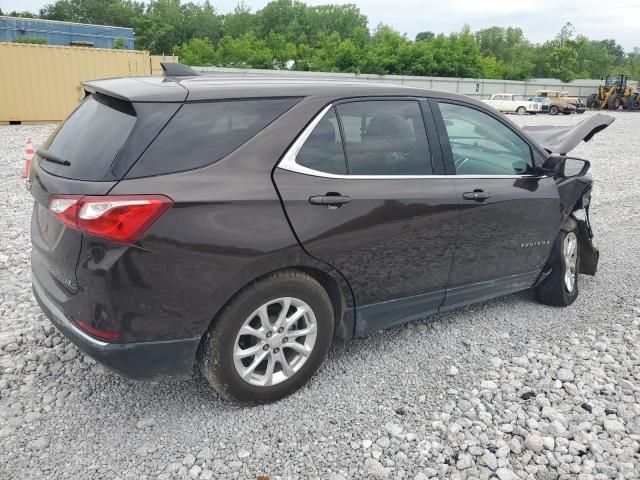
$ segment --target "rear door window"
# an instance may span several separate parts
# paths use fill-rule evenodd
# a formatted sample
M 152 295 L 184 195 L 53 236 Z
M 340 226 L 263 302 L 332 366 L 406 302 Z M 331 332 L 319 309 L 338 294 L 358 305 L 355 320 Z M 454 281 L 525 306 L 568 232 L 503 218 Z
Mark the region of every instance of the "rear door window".
M 425 127 L 419 103 L 414 100 L 376 100 L 345 103 L 337 106 L 338 115 L 342 124 L 349 173 L 355 175 L 432 175 L 432 169 Z
M 334 111 L 332 108 L 319 122 L 311 133 L 298 153 L 295 161 L 302 166 L 318 171 L 335 174 L 347 174 L 346 163 L 337 119 Z
M 191 170 L 215 163 L 243 144 L 294 105 L 298 98 L 284 98 L 282 99 L 259 99 L 188 103 L 184 104 L 127 175 L 128 179 Z
M 52 135 L 43 146 L 44 149 L 62 160 L 68 161 L 70 165 L 62 165 L 48 161 L 42 161 L 40 165 L 42 169 L 54 175 L 72 179 L 94 181 L 102 180 L 130 134 L 136 121 L 136 115 L 130 103 L 99 94 L 94 94 L 88 96 L 71 115 Z

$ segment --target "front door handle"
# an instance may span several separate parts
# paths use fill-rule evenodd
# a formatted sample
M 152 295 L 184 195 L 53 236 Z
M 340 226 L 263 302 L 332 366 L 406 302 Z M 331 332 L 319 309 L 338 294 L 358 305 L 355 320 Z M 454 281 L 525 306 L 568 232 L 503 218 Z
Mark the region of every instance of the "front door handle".
M 482 191 L 483 190 L 475 190 L 472 192 L 467 192 L 463 193 L 463 198 L 467 200 L 474 200 L 480 202 L 481 202 L 491 197 L 490 193 Z
M 309 197 L 309 203 L 313 205 L 324 205 L 330 207 L 338 207 L 350 202 L 351 198 L 350 197 L 341 195 L 333 192 L 330 192 L 324 195 L 318 195 Z

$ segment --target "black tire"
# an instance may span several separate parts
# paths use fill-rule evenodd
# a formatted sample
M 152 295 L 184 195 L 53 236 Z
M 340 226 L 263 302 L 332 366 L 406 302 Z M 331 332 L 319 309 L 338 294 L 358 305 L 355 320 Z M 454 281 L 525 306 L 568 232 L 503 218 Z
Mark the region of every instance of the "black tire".
M 519 115 L 526 115 L 527 112 L 526 107 L 522 106 L 521 106 L 516 109 L 516 113 Z
M 287 270 L 274 273 L 254 282 L 241 291 L 223 310 L 214 320 L 199 349 L 198 360 L 200 370 L 211 386 L 225 399 L 241 403 L 253 404 L 271 402 L 286 396 L 301 388 L 317 370 L 326 356 L 332 340 L 334 327 L 334 315 L 331 301 L 326 291 L 314 278 L 302 272 L 294 270 Z M 236 369 L 233 352 L 240 329 L 248 318 L 261 306 L 280 297 L 293 297 L 306 303 L 311 309 L 315 317 L 317 328 L 315 343 L 309 355 L 298 371 L 280 383 L 268 386 L 258 386 L 249 383 L 242 378 Z M 281 347 L 283 355 L 287 347 L 283 342 Z
M 622 103 L 621 95 L 617 93 L 615 93 L 609 97 L 607 104 L 607 108 L 610 110 L 615 111 L 619 109 Z
M 638 93 L 634 93 L 628 97 L 626 105 L 627 109 L 630 110 L 635 111 L 640 109 L 640 98 Z
M 560 232 L 554 243 L 546 268 L 551 268 L 551 272 L 539 285 L 535 287 L 535 294 L 538 301 L 544 304 L 554 306 L 567 306 L 573 303 L 579 294 L 578 283 L 579 274 L 578 269 L 580 262 L 580 247 L 578 239 L 578 228 L 575 221 L 570 220 L 568 226 L 563 228 Z M 575 240 L 575 246 L 576 250 L 573 288 L 569 290 L 565 280 L 565 276 L 568 266 L 563 253 L 566 238 L 571 235 Z
M 587 99 L 586 103 L 586 107 L 589 109 L 591 109 L 595 108 L 596 94 L 591 94 Z
M 560 112 L 560 110 L 558 106 L 556 105 L 552 105 L 549 110 L 549 114 L 552 115 L 558 115 Z
M 593 108 L 596 110 L 601 110 L 602 106 L 602 104 L 600 100 L 595 98 Z

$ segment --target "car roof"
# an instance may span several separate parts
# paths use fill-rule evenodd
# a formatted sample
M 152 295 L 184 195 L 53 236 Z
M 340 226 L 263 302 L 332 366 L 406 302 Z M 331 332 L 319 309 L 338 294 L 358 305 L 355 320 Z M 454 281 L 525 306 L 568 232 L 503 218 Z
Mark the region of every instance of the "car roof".
M 459 98 L 459 95 L 394 84 L 376 83 L 365 81 L 345 81 L 334 79 L 311 79 L 294 75 L 281 78 L 263 75 L 237 75 L 217 74 L 186 77 L 125 77 L 83 82 L 84 88 L 89 92 L 97 92 L 134 102 L 175 102 L 213 100 L 237 98 L 300 97 L 314 96 L 319 97 L 336 98 L 356 96 L 436 96 L 442 98 Z

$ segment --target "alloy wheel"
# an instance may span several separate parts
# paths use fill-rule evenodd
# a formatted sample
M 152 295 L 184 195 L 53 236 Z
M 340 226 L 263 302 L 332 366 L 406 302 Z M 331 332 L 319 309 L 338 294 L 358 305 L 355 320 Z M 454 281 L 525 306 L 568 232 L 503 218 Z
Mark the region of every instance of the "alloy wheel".
M 291 297 L 282 297 L 265 303 L 253 312 L 245 321 L 239 331 L 234 344 L 233 357 L 236 371 L 243 380 L 255 386 L 269 386 L 279 384 L 294 376 L 306 362 L 314 348 L 317 335 L 317 323 L 315 315 L 310 306 L 302 300 Z
M 574 232 L 569 232 L 565 237 L 563 243 L 563 255 L 565 263 L 565 276 L 564 280 L 567 291 L 571 293 L 574 290 L 577 273 L 577 261 L 578 243 L 576 235 Z

